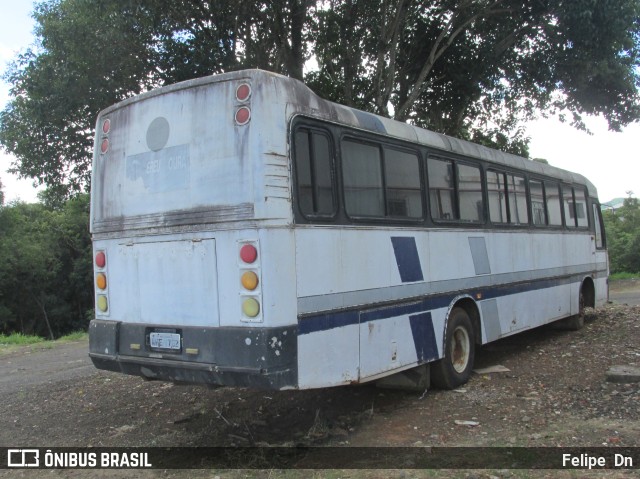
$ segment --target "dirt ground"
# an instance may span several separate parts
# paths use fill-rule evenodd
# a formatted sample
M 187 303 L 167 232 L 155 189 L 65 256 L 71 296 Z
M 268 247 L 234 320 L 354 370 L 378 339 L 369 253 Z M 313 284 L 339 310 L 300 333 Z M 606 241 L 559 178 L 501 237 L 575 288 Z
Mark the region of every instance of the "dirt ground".
M 469 383 L 455 391 L 430 390 L 420 393 L 383 390 L 367 385 L 308 391 L 265 392 L 232 388 L 212 389 L 194 386 L 179 386 L 95 370 L 86 357 L 87 342 L 72 343 L 49 349 L 31 346 L 0 354 L 0 447 L 122 446 L 278 446 L 303 445 L 370 446 L 640 446 L 640 383 L 626 384 L 607 382 L 605 373 L 613 365 L 640 365 L 640 305 L 610 304 L 589 314 L 584 328 L 578 332 L 558 331 L 545 327 L 513 336 L 479 348 L 475 367 L 503 366 L 509 371 L 473 375 Z M 400 477 L 464 477 L 481 478 L 524 477 L 558 477 L 557 472 L 501 471 L 306 471 L 147 471 L 130 474 L 126 471 L 75 471 L 0 471 L 0 476 L 15 477 L 203 477 L 217 479 L 232 477 L 335 477 L 349 478 Z M 628 283 L 613 286 L 611 300 L 633 304 L 628 298 L 640 298 L 640 285 Z M 631 477 L 636 472 L 610 471 L 595 473 L 563 471 L 561 477 Z

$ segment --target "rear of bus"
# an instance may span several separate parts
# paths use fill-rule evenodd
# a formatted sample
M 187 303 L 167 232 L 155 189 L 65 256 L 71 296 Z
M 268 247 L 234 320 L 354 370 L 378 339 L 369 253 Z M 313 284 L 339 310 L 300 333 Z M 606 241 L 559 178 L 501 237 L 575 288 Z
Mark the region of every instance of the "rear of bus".
M 96 317 L 90 324 L 90 356 L 96 367 L 160 380 L 277 389 L 297 387 L 295 266 L 286 139 L 285 102 L 279 102 L 276 76 L 257 71 L 246 71 L 190 81 L 153 91 L 117 104 L 101 112 L 97 121 L 91 198 Z

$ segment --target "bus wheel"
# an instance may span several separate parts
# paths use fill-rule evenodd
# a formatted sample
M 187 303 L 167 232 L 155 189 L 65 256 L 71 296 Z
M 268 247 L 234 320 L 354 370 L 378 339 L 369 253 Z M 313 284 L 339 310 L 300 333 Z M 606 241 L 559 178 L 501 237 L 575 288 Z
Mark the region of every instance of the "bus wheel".
M 431 365 L 431 380 L 433 385 L 441 389 L 453 389 L 467 382 L 472 372 L 475 354 L 475 340 L 473 327 L 470 318 L 464 309 L 456 307 L 452 310 L 448 321 L 444 347 L 444 357 Z

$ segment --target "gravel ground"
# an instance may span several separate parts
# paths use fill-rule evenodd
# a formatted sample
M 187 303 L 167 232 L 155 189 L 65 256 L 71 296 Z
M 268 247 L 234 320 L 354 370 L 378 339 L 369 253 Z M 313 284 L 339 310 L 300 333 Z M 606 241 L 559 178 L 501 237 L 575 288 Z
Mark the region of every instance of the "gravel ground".
M 381 390 L 371 385 L 310 391 L 265 392 L 226 388 L 214 390 L 192 386 L 177 386 L 85 368 L 75 354 L 85 346 L 80 342 L 41 352 L 36 345 L 0 355 L 3 379 L 12 371 L 14 376 L 25 376 L 20 384 L 0 383 L 0 445 L 7 447 L 112 446 L 279 446 L 302 445 L 381 446 L 640 446 L 640 383 L 623 384 L 608 382 L 605 373 L 614 365 L 640 366 L 640 307 L 612 304 L 589 313 L 584 329 L 576 332 L 558 331 L 546 326 L 481 347 L 476 360 L 476 367 L 503 365 L 505 372 L 473 375 L 469 383 L 455 391 L 430 390 L 422 393 Z M 11 477 L 209 477 L 391 477 L 559 477 L 547 472 L 526 474 L 522 471 L 439 472 L 429 471 L 344 471 L 301 473 L 305 471 L 148 471 L 129 476 L 126 471 L 12 471 Z M 73 375 L 45 374 L 36 365 L 64 363 Z M 632 477 L 623 471 L 600 471 L 598 477 Z M 591 473 L 563 471 L 560 477 L 592 477 Z

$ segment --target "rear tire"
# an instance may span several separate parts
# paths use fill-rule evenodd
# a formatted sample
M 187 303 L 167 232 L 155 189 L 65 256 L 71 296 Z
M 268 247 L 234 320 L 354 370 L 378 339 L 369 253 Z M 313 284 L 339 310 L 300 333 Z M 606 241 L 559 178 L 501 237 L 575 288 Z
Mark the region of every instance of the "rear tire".
M 441 389 L 453 389 L 467 382 L 471 376 L 475 355 L 475 338 L 473 326 L 468 314 L 464 309 L 457 307 L 451 311 L 447 325 L 444 347 L 444 357 L 431 365 L 431 381 L 434 386 Z

